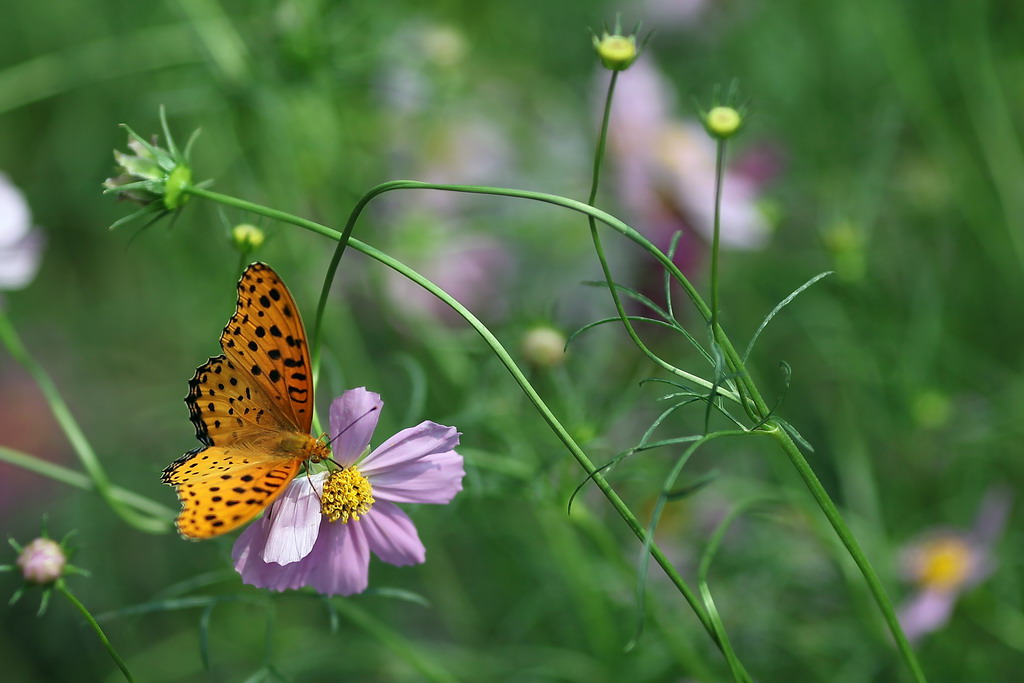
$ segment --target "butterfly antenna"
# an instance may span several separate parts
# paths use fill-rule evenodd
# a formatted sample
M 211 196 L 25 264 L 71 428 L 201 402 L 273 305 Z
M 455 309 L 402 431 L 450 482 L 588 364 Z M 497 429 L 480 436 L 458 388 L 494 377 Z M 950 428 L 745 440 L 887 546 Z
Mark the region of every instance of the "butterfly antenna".
M 374 406 L 368 410 L 354 420 L 336 435 L 327 442 L 328 447 L 338 438 L 352 427 L 359 421 L 372 413 L 376 412 L 379 408 L 378 406 Z

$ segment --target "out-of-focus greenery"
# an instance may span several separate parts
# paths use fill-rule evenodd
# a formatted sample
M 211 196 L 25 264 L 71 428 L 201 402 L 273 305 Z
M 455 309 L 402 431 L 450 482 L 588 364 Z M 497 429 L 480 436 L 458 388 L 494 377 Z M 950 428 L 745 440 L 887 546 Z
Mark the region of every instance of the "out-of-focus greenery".
M 116 484 L 175 506 L 158 471 L 195 444 L 182 397 L 195 366 L 218 351 L 216 339 L 233 306 L 239 258 L 227 239 L 228 227 L 254 218 L 193 199 L 173 224 L 105 229 L 131 208 L 100 195 L 99 183 L 113 172 L 112 148 L 125 149 L 121 121 L 143 134 L 156 133 L 161 103 L 179 140 L 202 127 L 193 158 L 196 177 L 215 179 L 215 189 L 338 226 L 366 188 L 392 178 L 502 184 L 585 198 L 600 95 L 589 35 L 621 10 L 629 25 L 655 5 L 577 2 L 339 2 L 287 0 L 5 3 L 0 22 L 0 169 L 24 190 L 49 243 L 36 282 L 2 302 L 33 354 L 54 377 Z M 737 78 L 752 115 L 733 152 L 764 143 L 779 151 L 784 167 L 765 191 L 777 228 L 766 248 L 723 255 L 723 325 L 743 341 L 778 301 L 818 271 L 839 271 L 795 300 L 762 336 L 750 364 L 764 387 L 783 391 L 782 359 L 795 373 L 782 412 L 816 448 L 809 460 L 850 521 L 897 603 L 914 591 L 897 577 L 899 548 L 936 525 L 969 526 L 986 491 L 1024 481 L 1021 310 L 1024 291 L 1023 5 L 985 2 L 733 2 L 711 3 L 684 24 L 658 20 L 647 51 L 677 88 L 685 117 L 692 97 L 706 104 L 714 87 Z M 462 326 L 408 309 L 394 276 L 353 252 L 346 256 L 327 312 L 321 406 L 344 388 L 364 385 L 382 394 L 386 405 L 377 438 L 426 418 L 459 427 L 467 464 L 466 488 L 451 505 L 412 511 L 429 553 L 423 566 L 395 568 L 373 560 L 370 594 L 335 600 L 337 632 L 323 600 L 302 593 L 271 596 L 241 586 L 229 563 L 230 537 L 196 544 L 128 529 L 94 496 L 0 464 L 2 532 L 27 542 L 45 513 L 54 536 L 77 529 L 77 564 L 93 574 L 68 580 L 84 603 L 98 614 L 182 596 L 249 596 L 254 602 L 223 602 L 209 617 L 210 670 L 204 670 L 199 649 L 202 607 L 119 616 L 102 624 L 141 681 L 244 680 L 267 665 L 287 680 L 715 681 L 729 676 L 720 655 L 679 596 L 651 569 L 645 631 L 631 653 L 638 542 L 590 488 L 567 516 L 566 500 L 583 475 L 483 345 Z M 757 680 L 896 681 L 901 667 L 866 591 L 798 479 L 775 449 L 724 441 L 700 450 L 683 477 L 719 470 L 715 482 L 668 509 L 657 538 L 691 581 L 714 525 L 730 507 L 756 494 L 782 501 L 744 518 L 727 537 L 710 575 L 713 594 L 738 655 Z M 492 239 L 507 250 L 496 286 L 473 307 L 512 350 L 530 326 L 543 321 L 568 330 L 611 313 L 607 292 L 578 284 L 600 276 L 582 216 L 503 200 L 409 192 L 388 197 L 370 209 L 356 235 L 420 267 L 445 249 Z M 544 396 L 598 463 L 635 443 L 659 411 L 661 389 L 637 381 L 658 374 L 612 325 L 574 342 L 565 367 L 531 372 Z M 1024 657 L 1019 515 L 1014 513 L 995 549 L 993 576 L 959 600 L 950 624 L 917 645 L 931 680 L 1010 680 Z M 120 675 L 73 611 L 58 599 L 37 619 L 31 595 L 4 612 L 0 656 L 3 680 L 117 680 Z M 35 387 L 6 354 L 0 354 L 0 443 L 78 467 Z M 310 321 L 333 242 L 264 220 L 269 239 L 257 256 L 282 273 Z M 656 451 L 628 459 L 608 475 L 629 504 L 647 516 L 675 453 Z M 606 243 L 627 285 L 642 278 L 636 248 L 609 234 Z M 705 372 L 690 349 L 654 334 L 658 350 L 683 367 Z M 700 432 L 702 410 L 666 422 L 668 436 Z M 387 588 L 418 593 L 429 606 L 390 597 Z M 614 195 L 605 190 L 600 204 L 617 213 Z M 18 581 L 6 573 L 0 587 L 13 593 Z

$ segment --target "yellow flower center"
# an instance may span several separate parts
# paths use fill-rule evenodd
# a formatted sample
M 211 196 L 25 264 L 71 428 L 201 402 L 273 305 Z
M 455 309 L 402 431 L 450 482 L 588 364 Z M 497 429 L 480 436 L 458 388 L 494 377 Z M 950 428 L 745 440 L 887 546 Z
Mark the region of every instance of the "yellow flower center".
M 350 520 L 357 521 L 369 511 L 375 501 L 372 495 L 372 485 L 359 471 L 357 467 L 351 466 L 347 468 L 332 471 L 324 483 L 321 499 L 321 511 L 331 523 L 340 520 L 345 524 Z
M 926 545 L 922 550 L 919 580 L 924 587 L 947 591 L 955 588 L 962 584 L 970 572 L 973 558 L 973 551 L 963 540 L 953 537 L 937 539 Z

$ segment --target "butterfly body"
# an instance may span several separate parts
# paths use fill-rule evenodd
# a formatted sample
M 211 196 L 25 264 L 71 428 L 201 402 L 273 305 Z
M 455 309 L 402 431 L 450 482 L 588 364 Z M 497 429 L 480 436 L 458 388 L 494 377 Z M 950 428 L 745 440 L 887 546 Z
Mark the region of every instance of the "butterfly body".
M 162 482 L 175 486 L 183 508 L 176 521 L 179 532 L 187 538 L 202 539 L 225 533 L 251 520 L 278 497 L 307 461 L 318 462 L 331 456 L 328 445 L 310 435 L 313 391 L 305 333 L 294 301 L 277 274 L 265 264 L 255 263 L 248 267 L 239 281 L 237 307 L 219 339 L 224 354 L 208 359 L 191 378 L 186 403 L 201 446 L 183 455 L 163 471 Z

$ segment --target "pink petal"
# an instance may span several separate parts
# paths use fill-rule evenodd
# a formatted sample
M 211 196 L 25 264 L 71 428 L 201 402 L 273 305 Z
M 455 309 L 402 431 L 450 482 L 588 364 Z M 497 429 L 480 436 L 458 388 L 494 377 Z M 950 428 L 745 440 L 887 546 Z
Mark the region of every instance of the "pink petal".
M 299 588 L 303 586 L 308 567 L 305 562 L 297 562 L 284 566 L 264 562 L 261 557 L 270 528 L 270 516 L 265 516 L 249 526 L 237 539 L 232 550 L 234 566 L 241 576 L 243 583 L 257 587 L 280 591 L 291 588 Z
M 312 587 L 323 595 L 349 595 L 361 592 L 368 586 L 369 545 L 359 522 L 343 523 L 339 522 L 331 523 L 324 518 L 318 540 L 312 551 L 300 564 L 309 568 L 303 584 Z M 293 565 L 287 565 L 284 570 Z
M 451 451 L 459 443 L 459 434 L 455 428 L 441 425 L 427 420 L 414 427 L 402 430 L 377 447 L 360 465 L 359 469 L 367 478 L 371 478 L 382 472 L 416 461 L 429 455 Z
M 908 640 L 914 642 L 926 634 L 941 628 L 949 621 L 956 598 L 955 593 L 932 590 L 922 590 L 900 608 L 898 612 L 898 617 Z
M 286 565 L 300 560 L 309 554 L 317 540 L 321 521 L 320 501 L 318 494 L 328 473 L 322 472 L 308 478 L 302 477 L 292 482 L 286 491 L 272 506 L 269 513 L 270 528 L 261 557 L 265 562 Z
M 334 459 L 346 467 L 355 463 L 370 443 L 370 439 L 378 421 L 383 404 L 379 395 L 360 387 L 345 392 L 331 403 L 329 414 L 330 433 L 333 439 L 332 446 Z
M 412 521 L 402 510 L 390 503 L 379 501 L 373 505 L 372 510 L 357 523 L 363 527 L 370 550 L 382 560 L 391 564 L 401 566 L 421 563 L 425 562 L 425 550 Z
M 373 495 L 379 501 L 387 501 L 403 503 L 421 503 L 446 504 L 462 489 L 462 480 L 465 474 L 462 457 L 453 450 L 426 456 L 415 461 L 384 470 L 377 471 L 369 478 L 373 487 Z

